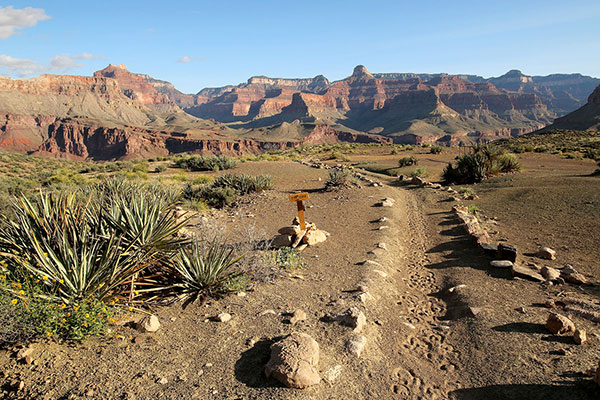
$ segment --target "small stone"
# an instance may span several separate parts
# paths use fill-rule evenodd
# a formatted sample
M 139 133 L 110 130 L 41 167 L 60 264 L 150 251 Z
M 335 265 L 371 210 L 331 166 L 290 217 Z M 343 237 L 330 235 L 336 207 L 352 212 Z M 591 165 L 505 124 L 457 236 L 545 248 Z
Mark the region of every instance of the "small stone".
M 560 277 L 560 271 L 554 268 L 546 266 L 545 266 L 541 268 L 541 273 L 544 278 L 549 281 L 554 281 Z
M 246 342 L 246 345 L 250 347 L 254 346 L 260 339 L 261 338 L 255 337 L 251 337 L 253 338 L 249 338 Z
M 307 319 L 307 315 L 303 310 L 297 309 L 299 310 L 295 310 L 290 320 L 290 323 L 293 325 L 297 324 L 299 322 L 304 321 Z
M 326 232 L 318 229 L 312 229 L 308 231 L 307 231 L 303 238 L 303 242 L 309 246 L 313 246 L 319 243 L 321 243 L 327 240 L 327 236 L 328 236 Z
M 387 246 L 386 243 L 381 242 L 377 244 L 377 248 L 378 248 L 382 249 L 387 250 Z
M 246 297 L 246 293 L 244 292 L 237 292 L 236 296 L 237 295 L 239 297 Z
M 544 304 L 546 308 L 554 308 L 556 305 L 553 299 L 547 299 Z
M 587 340 L 587 335 L 585 330 L 581 329 L 576 329 L 574 333 L 574 340 L 576 344 L 581 345 L 585 344 Z
M 574 284 L 587 284 L 587 279 L 580 273 L 572 267 L 572 265 L 568 264 L 560 271 L 560 275 L 564 280 Z
M 168 383 L 168 379 L 164 377 L 163 377 L 159 379 L 158 378 L 157 383 L 158 383 L 162 385 L 166 385 Z
M 366 323 L 366 318 L 365 314 L 356 307 L 352 307 L 342 314 L 339 315 L 335 318 L 343 324 L 352 328 L 354 332 L 358 333 L 362 331 Z
M 393 207 L 395 200 L 392 198 L 385 198 L 380 201 L 382 202 L 377 203 L 377 206 L 384 207 Z
M 144 343 L 146 337 L 143 335 L 138 335 L 134 337 L 133 342 L 138 345 Z
M 400 322 L 404 325 L 410 329 L 415 330 L 416 330 L 416 328 L 413 324 L 406 322 Z
M 216 320 L 219 322 L 227 322 L 231 320 L 232 318 L 232 316 L 228 313 L 227 313 L 224 312 L 217 315 Z
M 382 264 L 378 263 L 378 262 L 366 259 L 358 263 L 360 265 L 369 265 L 378 266 L 382 266 Z
M 534 281 L 541 282 L 545 281 L 545 280 L 540 273 L 528 267 L 519 266 L 514 264 L 511 268 L 511 273 L 512 271 L 513 276 L 522 278 Z
M 376 221 L 379 222 L 383 222 L 387 221 L 387 218 L 385 217 L 381 217 Z
M 358 285 L 356 290 L 360 292 L 368 292 L 369 290 L 368 286 L 363 284 L 359 285 Z
M 364 292 L 359 295 L 358 298 L 362 303 L 366 303 L 368 299 L 369 300 L 373 299 L 373 295 L 372 297 L 368 292 Z
M 278 314 L 273 310 L 269 309 L 267 310 L 265 310 L 260 313 L 259 312 L 259 316 L 274 315 Z
M 342 365 L 337 365 L 332 367 L 323 373 L 325 379 L 331 384 L 333 384 L 338 378 L 341 374 L 342 370 Z
M 269 361 L 265 367 L 265 374 L 267 378 L 272 376 L 289 388 L 297 388 L 302 389 L 320 383 L 321 379 L 318 372 L 317 367 L 319 359 L 319 345 L 312 337 L 304 333 L 299 333 L 295 332 L 278 342 L 274 343 L 271 347 L 271 356 Z
M 568 318 L 559 314 L 555 313 L 550 313 L 546 322 L 545 326 L 551 333 L 561 335 L 576 331 L 575 330 L 575 326 L 573 322 Z
M 213 363 L 206 363 L 205 362 L 204 367 L 212 367 L 213 365 Z
M 510 261 L 506 260 L 494 260 L 490 262 L 490 266 L 497 268 L 511 268 L 513 265 L 514 264 Z
M 483 310 L 483 308 L 479 307 L 467 307 L 467 310 L 470 315 L 470 316 L 474 317 L 481 313 Z
M 367 340 L 365 336 L 359 335 L 361 336 L 356 336 L 350 339 L 346 342 L 346 348 L 349 353 L 357 357 L 360 357 L 365 345 Z
M 527 313 L 526 309 L 522 306 L 517 308 L 516 307 L 516 311 L 522 313 L 522 314 L 526 314 Z
M 459 284 L 459 285 L 452 287 L 447 290 L 449 292 L 447 293 L 452 293 L 462 288 L 466 288 L 468 286 L 465 284 Z
M 536 256 L 543 259 L 554 260 L 556 259 L 556 251 L 548 247 L 542 247 L 536 254 Z
M 377 229 L 379 230 L 382 230 L 389 229 L 389 226 L 383 225 L 385 226 L 381 226 Z
M 137 323 L 137 329 L 142 332 L 151 332 L 149 333 L 156 332 L 160 327 L 160 322 L 157 316 L 152 314 L 144 317 Z
M 22 380 L 20 380 L 17 386 L 17 391 L 19 391 L 23 390 L 25 386 L 25 382 Z

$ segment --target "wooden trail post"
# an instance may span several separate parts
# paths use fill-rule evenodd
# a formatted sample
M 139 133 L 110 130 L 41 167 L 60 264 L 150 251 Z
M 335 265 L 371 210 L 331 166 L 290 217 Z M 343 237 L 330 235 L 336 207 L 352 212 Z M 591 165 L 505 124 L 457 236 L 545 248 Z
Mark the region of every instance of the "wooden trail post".
M 308 200 L 309 197 L 307 192 L 303 192 L 299 193 L 289 194 L 289 200 L 290 202 L 294 202 L 294 200 L 297 204 L 298 213 L 298 217 L 300 225 L 301 230 L 305 230 L 306 228 L 304 216 L 304 209 L 303 200 Z

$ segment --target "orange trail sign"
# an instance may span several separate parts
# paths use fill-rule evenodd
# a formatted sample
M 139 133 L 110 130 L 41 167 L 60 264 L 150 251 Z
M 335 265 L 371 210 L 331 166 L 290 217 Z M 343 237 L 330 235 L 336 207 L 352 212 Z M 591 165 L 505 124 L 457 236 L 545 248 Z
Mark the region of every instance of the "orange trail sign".
M 304 216 L 304 208 L 303 201 L 308 199 L 309 198 L 308 193 L 304 192 L 291 194 L 290 193 L 289 198 L 290 203 L 295 201 L 297 203 L 298 215 L 301 230 L 305 230 L 306 228 Z

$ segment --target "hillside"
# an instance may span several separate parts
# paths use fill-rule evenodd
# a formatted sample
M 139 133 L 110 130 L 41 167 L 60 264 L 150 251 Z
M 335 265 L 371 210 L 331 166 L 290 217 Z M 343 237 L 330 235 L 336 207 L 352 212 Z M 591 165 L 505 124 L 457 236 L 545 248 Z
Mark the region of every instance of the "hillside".
M 553 123 L 544 130 L 562 129 L 567 130 L 591 130 L 600 131 L 600 87 L 599 85 L 589 97 L 588 101 L 585 105 L 563 117 L 556 119 Z

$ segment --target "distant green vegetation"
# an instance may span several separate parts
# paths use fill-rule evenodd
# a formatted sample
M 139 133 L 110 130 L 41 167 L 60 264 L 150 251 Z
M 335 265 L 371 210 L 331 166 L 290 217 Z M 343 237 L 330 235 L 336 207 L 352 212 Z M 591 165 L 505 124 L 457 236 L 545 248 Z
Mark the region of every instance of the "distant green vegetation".
M 236 160 L 223 156 L 217 156 L 211 155 L 207 156 L 203 155 L 188 155 L 179 157 L 174 160 L 174 167 L 181 168 L 191 171 L 216 171 L 234 168 L 237 164 Z
M 353 185 L 357 183 L 356 179 L 350 170 L 346 168 L 339 169 L 333 169 L 329 171 L 327 180 L 325 184 L 326 190 L 338 190 L 344 187 L 348 187 Z
M 536 152 L 550 153 L 554 154 L 563 155 L 568 158 L 587 158 L 595 160 L 600 160 L 600 132 L 588 131 L 578 131 L 556 130 L 533 135 L 526 135 L 515 138 L 498 141 L 497 145 L 507 150 L 515 153 Z
M 211 183 L 202 183 L 198 184 L 192 183 L 186 185 L 182 193 L 184 199 L 192 201 L 201 201 L 213 207 L 220 208 L 231 205 L 236 202 L 240 196 L 254 192 L 259 192 L 273 188 L 272 178 L 267 175 L 252 176 L 248 175 L 238 175 L 226 174 L 216 179 Z
M 417 165 L 418 163 L 418 159 L 414 156 L 407 156 L 409 157 L 404 157 L 399 160 L 398 162 L 398 166 L 400 167 L 404 167 L 408 166 Z

